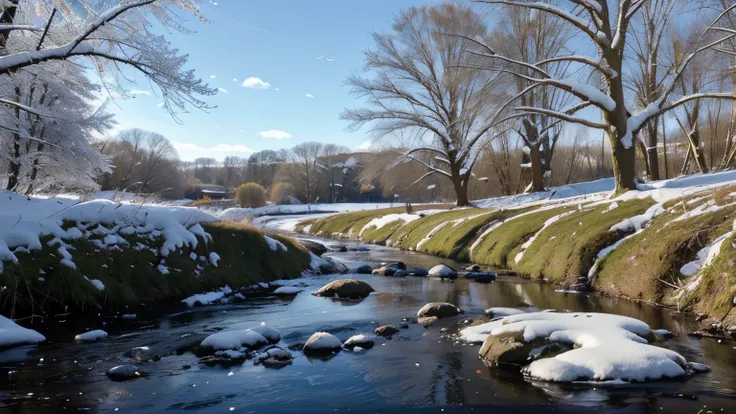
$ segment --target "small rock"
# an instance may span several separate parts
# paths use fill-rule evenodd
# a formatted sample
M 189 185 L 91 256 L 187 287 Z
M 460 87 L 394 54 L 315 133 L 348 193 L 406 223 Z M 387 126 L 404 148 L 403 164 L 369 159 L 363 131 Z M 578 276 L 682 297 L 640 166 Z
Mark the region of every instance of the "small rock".
M 257 364 L 262 364 L 267 367 L 280 367 L 291 364 L 293 359 L 292 354 L 288 351 L 278 347 L 273 347 L 260 354 L 256 357 L 254 362 Z
M 141 347 L 137 347 L 133 348 L 125 354 L 127 356 L 139 362 L 144 362 L 152 360 L 156 357 L 155 352 L 153 352 L 151 348 L 147 346 L 143 346 Z
M 342 346 L 342 342 L 335 336 L 325 332 L 317 332 L 310 337 L 305 344 L 303 350 L 304 353 L 310 355 L 322 355 L 329 354 L 335 351 L 339 351 Z
M 355 350 L 356 346 L 362 349 L 360 350 L 369 349 L 374 346 L 374 341 L 362 334 L 352 336 L 345 341 L 343 345 L 345 349 Z
M 442 279 L 457 279 L 457 272 L 452 268 L 444 264 L 440 264 L 433 267 L 429 270 L 429 276 L 438 277 Z
M 321 256 L 328 251 L 327 247 L 320 243 L 314 241 L 308 240 L 301 240 L 300 243 L 311 252 L 318 256 Z
M 401 329 L 407 329 L 409 328 L 409 324 L 404 322 L 405 323 L 401 323 L 400 326 Z
M 260 334 L 264 337 L 271 343 L 278 343 L 281 338 L 280 333 L 274 329 L 264 325 L 249 329 L 252 331 L 256 332 Z
M 427 269 L 423 268 L 419 268 L 415 267 L 416 268 L 410 268 L 406 271 L 408 276 L 423 277 L 424 277 L 428 276 L 429 272 Z
M 399 332 L 399 329 L 398 329 L 391 325 L 386 325 L 378 327 L 374 330 L 374 334 L 380 336 L 385 337 L 389 337 Z
M 480 272 L 481 268 L 478 264 L 474 264 L 467 267 L 466 268 L 467 271 L 472 272 Z
M 365 264 L 358 267 L 355 272 L 358 274 L 371 274 L 372 270 L 373 270 L 370 265 Z
M 130 365 L 122 365 L 111 368 L 107 371 L 106 375 L 111 379 L 115 381 L 125 381 L 135 379 L 142 376 L 137 367 Z
M 399 269 L 394 272 L 393 277 L 405 277 L 407 274 L 405 270 L 403 270 Z
M 418 311 L 417 316 L 418 318 L 427 317 L 436 317 L 438 318 L 455 316 L 461 313 L 461 310 L 456 307 L 456 306 L 449 303 L 437 302 L 433 302 L 427 304 Z
M 334 297 L 354 299 L 365 298 L 374 290 L 370 285 L 363 281 L 351 279 L 342 279 L 331 282 L 313 293 L 315 296 L 330 297 Z
M 338 253 L 339 252 L 346 252 L 348 251 L 347 246 L 342 245 L 337 248 Z
M 497 278 L 495 272 L 470 272 L 465 274 L 465 278 L 481 283 L 489 283 Z
M 422 317 L 418 318 L 417 322 L 424 327 L 427 328 L 439 319 L 435 316 L 431 316 L 429 317 Z

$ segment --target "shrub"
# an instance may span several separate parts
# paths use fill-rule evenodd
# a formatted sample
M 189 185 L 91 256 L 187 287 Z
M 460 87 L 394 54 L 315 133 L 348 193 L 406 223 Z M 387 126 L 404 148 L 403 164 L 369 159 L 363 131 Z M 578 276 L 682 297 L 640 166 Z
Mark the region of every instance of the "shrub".
M 270 200 L 275 203 L 283 204 L 285 200 L 295 197 L 296 192 L 295 188 L 292 184 L 284 182 L 275 183 L 271 189 L 271 195 Z
M 242 208 L 254 208 L 266 205 L 266 191 L 262 186 L 256 183 L 251 182 L 240 185 L 236 190 L 236 199 Z

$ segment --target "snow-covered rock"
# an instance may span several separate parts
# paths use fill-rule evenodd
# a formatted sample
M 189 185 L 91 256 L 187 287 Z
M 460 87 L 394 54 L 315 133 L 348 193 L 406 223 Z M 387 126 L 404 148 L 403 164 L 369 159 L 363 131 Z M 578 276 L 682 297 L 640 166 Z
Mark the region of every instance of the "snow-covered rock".
M 112 368 L 105 373 L 111 379 L 115 381 L 125 381 L 134 379 L 142 376 L 141 372 L 140 372 L 138 367 L 131 365 L 120 365 Z
M 493 307 L 485 310 L 486 315 L 494 318 L 498 318 L 517 314 L 526 313 L 526 311 L 521 309 L 516 308 L 500 307 Z
M 340 350 L 342 346 L 342 342 L 338 338 L 331 334 L 324 332 L 317 332 L 310 337 L 305 344 L 303 350 L 304 354 L 325 354 Z
M 222 350 L 237 350 L 242 347 L 251 348 L 256 348 L 266 344 L 269 342 L 264 336 L 259 333 L 252 330 L 238 330 L 236 331 L 226 331 L 220 332 L 210 335 L 203 340 L 199 346 L 210 349 L 217 351 Z
M 429 269 L 429 276 L 444 278 L 451 278 L 457 276 L 457 272 L 450 267 L 444 264 L 439 264 Z
M 315 296 L 344 298 L 355 299 L 367 297 L 374 289 L 364 281 L 352 279 L 341 279 L 332 282 L 324 286 L 315 292 L 314 293 Z
M 87 332 L 76 335 L 75 338 L 76 341 L 83 342 L 96 341 L 108 337 L 108 333 L 102 330 L 93 330 Z
M 535 344 L 539 341 L 571 345 L 575 347 L 550 358 L 536 359 L 523 369 L 524 375 L 537 380 L 566 382 L 580 380 L 605 381 L 613 380 L 632 381 L 642 381 L 676 377 L 686 375 L 690 370 L 689 364 L 681 355 L 673 351 L 647 344 L 653 334 L 648 325 L 636 319 L 619 315 L 598 313 L 574 313 L 536 312 L 512 315 L 495 322 L 497 326 L 487 325 L 492 328 L 481 349 L 481 355 L 505 338 L 515 338 L 517 344 L 507 349 L 518 353 L 523 344 Z
M 276 343 L 280 341 L 281 337 L 280 333 L 276 330 L 267 326 L 263 323 L 262 325 L 249 329 L 260 334 L 270 342 L 272 343 Z
M 417 316 L 419 318 L 432 317 L 436 317 L 438 318 L 454 316 L 460 314 L 462 311 L 455 306 L 449 303 L 437 302 L 432 302 L 427 304 L 418 311 Z
M 227 284 L 225 287 L 218 289 L 220 290 L 205 293 L 197 294 L 191 296 L 182 300 L 181 302 L 186 303 L 189 307 L 193 307 L 196 304 L 205 305 L 209 305 L 217 302 L 222 300 L 227 295 L 232 294 L 232 290 Z
M 46 341 L 45 336 L 34 330 L 25 328 L 18 325 L 13 321 L 1 315 L 0 316 L 0 347 L 9 347 L 30 344 L 34 344 Z
M 262 364 L 267 367 L 280 367 L 286 365 L 291 364 L 293 359 L 292 354 L 288 351 L 284 349 L 277 347 L 273 347 L 260 354 L 255 357 L 255 364 Z
M 345 349 L 353 350 L 355 347 L 359 347 L 363 349 L 371 349 L 374 345 L 374 341 L 363 334 L 360 334 L 349 337 L 342 345 Z
M 277 288 L 273 293 L 274 295 L 281 296 L 292 296 L 296 295 L 301 292 L 305 290 L 304 289 L 299 287 L 293 286 L 284 286 Z

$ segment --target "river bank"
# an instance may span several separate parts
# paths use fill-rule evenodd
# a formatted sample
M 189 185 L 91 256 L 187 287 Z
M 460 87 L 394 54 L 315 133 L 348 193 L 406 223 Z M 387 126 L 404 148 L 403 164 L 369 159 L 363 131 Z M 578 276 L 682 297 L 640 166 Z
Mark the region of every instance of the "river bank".
M 554 284 L 568 290 L 593 292 L 698 313 L 703 329 L 729 332 L 736 327 L 736 312 L 731 312 L 736 291 L 736 265 L 732 262 L 736 245 L 736 185 L 730 172 L 687 182 L 664 183 L 658 188 L 644 188 L 613 199 L 602 193 L 551 200 L 509 203 L 500 201 L 492 207 L 420 211 L 411 215 L 396 209 L 344 214 L 315 218 L 306 218 L 293 226 L 296 231 L 322 237 L 356 240 L 508 269 L 524 277 Z
M 499 412 L 599 412 L 603 413 L 660 412 L 696 413 L 705 405 L 714 412 L 735 410 L 736 387 L 732 346 L 710 338 L 696 339 L 686 335 L 696 326 L 690 318 L 669 310 L 596 295 L 557 292 L 552 285 L 502 275 L 494 284 L 481 284 L 461 279 L 451 282 L 430 278 L 399 278 L 352 274 L 305 277 L 287 282 L 305 291 L 288 298 L 271 297 L 253 298 L 244 302 L 196 307 L 180 312 L 148 316 L 116 325 L 105 340 L 80 344 L 62 330 L 48 334 L 49 342 L 0 353 L 0 407 L 13 412 L 49 412 L 83 410 L 102 412 L 140 412 L 185 411 L 199 413 L 236 412 L 322 412 L 329 410 L 357 412 L 428 412 L 463 413 L 484 409 Z M 682 380 L 604 385 L 527 382 L 518 371 L 487 367 L 478 357 L 479 345 L 465 344 L 455 335 L 489 307 L 516 307 L 522 305 L 542 309 L 613 313 L 638 318 L 653 327 L 671 330 L 675 338 L 660 344 L 694 361 L 710 365 L 714 371 Z M 225 330 L 252 328 L 262 323 L 281 332 L 281 346 L 294 353 L 292 365 L 273 370 L 250 362 L 232 366 L 206 366 L 194 354 L 186 352 L 136 364 L 145 375 L 133 381 L 113 382 L 104 375 L 112 366 L 131 363 L 126 354 L 132 347 L 149 346 L 153 349 L 180 340 L 182 336 L 208 334 Z M 325 360 L 304 356 L 298 348 L 313 332 L 329 332 L 343 341 L 354 334 L 369 334 L 380 324 L 400 325 L 404 319 L 415 318 L 418 309 L 432 300 L 456 303 L 466 313 L 438 321 L 427 329 L 413 322 L 390 339 L 376 338 L 376 347 L 362 352 L 342 351 Z M 352 268 L 364 263 L 375 267 L 384 262 L 403 261 L 409 266 L 431 267 L 444 261 L 457 268 L 463 263 L 410 251 L 343 241 L 351 250 L 326 254 Z M 344 302 L 308 294 L 334 280 L 347 277 L 366 281 L 377 291 L 363 300 Z M 334 251 L 337 242 L 319 239 Z

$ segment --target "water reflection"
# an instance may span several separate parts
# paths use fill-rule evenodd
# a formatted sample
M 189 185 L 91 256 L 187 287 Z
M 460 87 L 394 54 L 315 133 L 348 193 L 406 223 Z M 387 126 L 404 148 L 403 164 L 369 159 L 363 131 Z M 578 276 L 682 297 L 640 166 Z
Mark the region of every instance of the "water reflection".
M 306 292 L 286 301 L 274 298 L 253 299 L 246 304 L 196 308 L 116 330 L 108 341 L 90 344 L 75 344 L 68 329 L 47 335 L 52 342 L 39 347 L 0 352 L 0 412 L 114 411 L 143 413 L 183 411 L 209 413 L 230 411 L 259 413 L 343 411 L 360 412 L 391 412 L 424 411 L 466 412 L 483 405 L 494 412 L 619 412 L 623 413 L 698 412 L 705 403 L 717 411 L 736 412 L 736 360 L 732 343 L 686 337 L 686 333 L 695 328 L 692 319 L 666 310 L 613 298 L 556 292 L 551 286 L 536 284 L 514 277 L 500 277 L 496 283 L 482 284 L 461 280 L 452 282 L 425 278 L 394 278 L 366 275 L 349 275 L 369 282 L 377 292 L 362 301 L 337 301 L 308 294 L 338 277 L 310 277 Z M 478 347 L 457 343 L 450 335 L 463 320 L 482 314 L 487 307 L 533 306 L 539 309 L 612 312 L 639 318 L 654 328 L 666 328 L 678 336 L 663 344 L 690 359 L 710 365 L 714 372 L 687 380 L 607 387 L 573 384 L 528 383 L 516 371 L 486 368 L 477 357 Z M 223 329 L 245 329 L 265 322 L 282 333 L 282 346 L 292 346 L 293 364 L 277 371 L 248 363 L 235 367 L 202 366 L 193 354 L 166 356 L 156 362 L 138 364 L 148 377 L 125 383 L 110 382 L 103 373 L 112 366 L 128 362 L 123 353 L 133 347 L 171 345 L 187 334 L 213 332 Z M 314 331 L 329 331 L 343 340 L 357 333 L 369 334 L 380 324 L 399 324 L 406 318 L 414 318 L 418 309 L 429 301 L 445 301 L 457 304 L 467 313 L 451 320 L 441 320 L 428 328 L 413 323 L 389 340 L 378 337 L 374 348 L 363 352 L 341 352 L 327 360 L 307 358 L 298 349 Z M 369 252 L 331 253 L 351 266 L 401 260 L 409 266 L 429 267 L 448 260 L 373 246 Z

